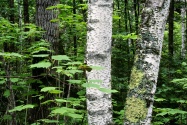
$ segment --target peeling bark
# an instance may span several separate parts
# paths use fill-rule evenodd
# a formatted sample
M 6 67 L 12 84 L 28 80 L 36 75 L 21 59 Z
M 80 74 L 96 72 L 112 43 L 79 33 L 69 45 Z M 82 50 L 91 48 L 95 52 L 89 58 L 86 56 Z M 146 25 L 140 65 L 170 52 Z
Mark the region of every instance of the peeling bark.
M 99 70 L 94 70 L 94 68 L 91 72 L 87 72 L 87 76 L 88 82 L 89 83 L 93 80 L 102 80 L 101 84 L 97 82 L 92 82 L 95 84 L 99 84 L 101 88 L 111 89 L 111 48 L 112 26 L 112 5 L 113 1 L 111 0 L 103 1 L 105 0 L 89 0 L 88 5 L 88 21 L 87 44 L 86 61 L 88 65 L 96 66 L 100 66 L 104 68 L 105 69 Z M 95 88 L 87 88 L 86 92 L 87 98 L 88 123 L 90 125 L 108 125 L 112 124 L 112 109 L 111 94 L 109 94 L 102 92 Z
M 160 61 L 161 55 L 162 45 L 165 27 L 167 17 L 169 12 L 170 0 L 159 0 L 157 1 L 153 0 L 150 0 L 146 1 L 145 6 L 142 13 L 141 19 L 142 19 L 140 31 L 140 38 L 137 40 L 136 47 L 135 59 L 133 69 L 131 73 L 131 78 L 129 88 L 127 95 L 127 97 L 125 109 L 125 118 L 124 125 L 149 125 L 151 124 L 152 114 L 153 103 L 154 99 L 154 95 L 156 90 L 156 86 L 158 75 Z

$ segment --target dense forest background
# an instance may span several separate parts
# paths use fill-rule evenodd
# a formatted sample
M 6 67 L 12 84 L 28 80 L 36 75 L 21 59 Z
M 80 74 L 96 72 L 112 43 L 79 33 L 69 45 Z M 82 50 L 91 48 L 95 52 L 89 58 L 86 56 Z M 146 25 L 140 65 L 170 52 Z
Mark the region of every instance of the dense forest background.
M 100 67 L 91 67 L 84 63 L 87 36 L 87 0 L 45 0 L 47 4 L 41 0 L 0 0 L 0 65 L 0 124 L 3 125 L 40 125 L 50 124 L 63 125 L 86 125 L 87 121 L 86 98 L 85 93 L 88 86 L 86 83 L 86 71 L 89 72 L 94 69 L 101 70 Z M 186 95 L 187 85 L 187 65 L 186 61 L 187 35 L 186 7 L 187 5 L 186 1 L 177 1 L 171 0 L 170 10 L 164 34 L 164 38 L 162 50 L 162 55 L 157 86 L 157 90 L 155 96 L 153 116 L 152 121 L 153 125 L 183 125 L 187 124 L 187 99 Z M 112 90 L 102 90 L 103 92 L 112 93 L 113 111 L 113 118 L 114 124 L 119 125 L 123 124 L 124 118 L 124 108 L 131 71 L 133 65 L 137 39 L 139 38 L 140 17 L 144 5 L 142 0 L 114 0 L 113 8 L 112 63 Z

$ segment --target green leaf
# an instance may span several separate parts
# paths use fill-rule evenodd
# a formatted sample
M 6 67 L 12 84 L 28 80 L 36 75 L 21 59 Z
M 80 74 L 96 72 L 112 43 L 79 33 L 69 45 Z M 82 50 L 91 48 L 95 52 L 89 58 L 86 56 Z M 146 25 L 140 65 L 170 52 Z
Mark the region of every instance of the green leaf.
M 59 114 L 64 115 L 66 113 L 73 113 L 77 110 L 75 109 L 64 107 L 61 108 L 58 108 L 54 110 L 51 111 L 52 114 Z
M 115 90 L 114 90 L 103 88 L 98 89 L 102 92 L 109 93 L 117 93 L 119 91 Z
M 100 87 L 100 85 L 92 83 L 85 83 L 81 85 L 86 88 L 90 87 L 99 89 Z
M 100 80 L 96 80 L 92 79 L 93 80 L 88 80 L 88 83 L 102 83 L 104 81 Z
M 74 84 L 81 84 L 82 80 L 67 80 L 69 83 Z
M 30 65 L 31 68 L 48 68 L 52 65 L 51 64 L 50 62 L 41 62 L 34 64 Z
M 81 65 L 83 63 L 79 62 L 69 62 L 65 65 Z
M 7 98 L 10 96 L 10 90 L 5 90 L 4 94 L 2 95 Z
M 60 61 L 61 60 L 68 60 L 69 61 L 70 60 L 68 56 L 64 55 L 56 55 L 52 56 L 52 59 Z
M 40 54 L 36 55 L 31 55 L 34 57 L 48 57 L 50 55 L 48 54 Z
M 26 104 L 28 105 L 22 105 L 18 106 L 11 110 L 8 111 L 11 112 L 20 111 L 25 109 L 34 108 L 34 105 L 30 104 Z
M 1 53 L 0 51 L 0 56 L 4 56 L 11 57 L 9 56 L 16 57 L 22 57 L 22 55 L 18 53 Z
M 50 90 L 49 93 L 54 94 L 59 94 L 63 92 L 64 91 L 58 90 Z
M 58 87 L 45 87 L 41 89 L 41 92 L 48 92 L 52 90 L 54 90 Z
M 48 100 L 46 101 L 45 101 L 41 103 L 42 105 L 46 104 L 50 104 L 50 103 L 55 101 L 53 100 Z
M 122 18 L 116 15 L 114 15 L 113 18 L 114 19 L 118 20 Z
M 12 116 L 10 115 L 4 115 L 3 118 L 5 120 L 12 120 Z
M 83 118 L 82 115 L 78 114 L 73 113 L 75 114 L 69 113 L 66 115 L 73 118 L 78 118 L 79 119 Z
M 88 66 L 94 70 L 103 70 L 104 68 L 105 67 L 97 66 Z
M 5 79 L 1 79 L 0 82 L 0 84 L 4 84 L 6 82 Z
M 61 103 L 68 102 L 72 102 L 64 99 L 55 99 L 56 102 Z
M 10 78 L 11 82 L 13 82 L 14 83 L 19 81 L 19 78 L 11 78 L 11 80 Z
M 155 98 L 154 100 L 157 102 L 161 102 L 167 100 L 163 98 Z

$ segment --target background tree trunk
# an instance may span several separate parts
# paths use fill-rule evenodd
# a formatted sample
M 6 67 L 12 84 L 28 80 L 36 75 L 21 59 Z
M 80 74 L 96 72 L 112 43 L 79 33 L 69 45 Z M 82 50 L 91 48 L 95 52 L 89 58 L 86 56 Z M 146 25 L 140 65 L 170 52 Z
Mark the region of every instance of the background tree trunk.
M 110 89 L 111 89 L 111 48 L 112 26 L 112 5 L 113 1 L 112 0 L 106 1 L 98 1 L 90 0 L 88 3 L 88 21 L 87 44 L 86 57 L 86 61 L 89 66 L 100 66 L 104 68 L 105 69 L 99 70 L 94 70 L 94 68 L 91 72 L 87 72 L 87 76 L 88 84 L 92 83 L 95 84 L 99 84 L 101 88 Z M 87 100 L 88 122 L 89 125 L 107 125 L 112 124 L 112 107 L 111 94 L 104 93 L 99 90 L 95 88 L 87 88 L 86 91 Z M 94 80 L 102 80 L 102 82 L 91 82 Z
M 142 19 L 141 25 L 140 36 L 141 37 L 137 40 L 136 47 L 136 51 L 134 65 L 132 69 L 131 76 L 128 93 L 127 96 L 125 108 L 125 120 L 124 125 L 149 125 L 151 124 L 152 112 L 154 96 L 156 90 L 156 86 L 158 74 L 161 55 L 162 44 L 164 33 L 166 21 L 169 12 L 170 0 L 158 1 L 152 0 L 150 0 L 145 3 L 145 7 L 143 9 L 141 20 Z
M 54 6 L 59 3 L 59 0 L 36 0 L 36 25 L 42 28 L 45 32 L 43 35 L 43 39 L 47 41 L 51 44 L 51 48 L 49 49 L 54 50 L 55 55 L 56 54 L 58 54 L 58 48 L 59 32 L 58 23 L 56 22 L 51 22 L 52 19 L 56 19 L 58 15 L 57 14 L 57 10 L 49 10 L 45 9 L 51 6 Z M 37 96 L 36 98 L 32 98 L 32 103 L 37 105 L 38 106 L 31 110 L 31 117 L 29 118 L 31 123 L 35 122 L 40 119 L 45 118 L 49 115 L 49 112 L 46 107 L 40 105 L 40 101 Z M 46 76 L 42 76 L 40 75 L 45 73 L 45 69 L 41 68 L 36 68 L 32 70 L 32 75 L 35 76 L 39 76 L 34 78 L 39 79 L 47 86 L 48 84 L 46 83 L 50 83 L 50 79 L 51 81 L 54 80 Z M 32 83 L 32 89 L 33 89 L 39 93 L 41 88 L 39 86 L 41 85 L 36 82 L 37 83 Z M 37 63 L 42 60 L 44 59 L 42 58 L 33 58 L 33 63 Z M 46 52 L 41 52 L 44 53 L 48 53 Z
M 170 66 L 168 67 L 171 67 L 173 58 L 174 48 L 174 39 L 173 35 L 174 23 L 174 0 L 171 0 L 169 11 L 169 19 L 168 17 L 169 24 L 169 30 L 168 39 L 169 37 L 168 42 L 168 47 L 169 55 L 168 58 L 169 56 L 168 61 Z
M 185 29 L 186 31 L 186 25 L 185 20 L 186 22 L 185 18 L 186 14 L 186 9 L 184 5 L 183 5 L 181 9 L 181 32 L 182 36 L 181 47 L 181 58 L 184 59 L 185 59 L 185 56 L 186 52 L 185 54 L 186 49 L 185 45 L 186 41 L 186 34 Z

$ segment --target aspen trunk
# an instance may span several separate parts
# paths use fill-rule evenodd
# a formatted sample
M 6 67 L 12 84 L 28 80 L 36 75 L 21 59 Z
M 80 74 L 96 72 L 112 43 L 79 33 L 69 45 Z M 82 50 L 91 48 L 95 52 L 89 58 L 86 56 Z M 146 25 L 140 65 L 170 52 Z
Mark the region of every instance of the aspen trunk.
M 100 66 L 104 68 L 105 69 L 99 70 L 94 70 L 94 68 L 91 72 L 87 72 L 87 77 L 88 83 L 91 83 L 91 80 L 101 80 L 103 81 L 99 83 L 97 82 L 93 82 L 93 84 L 98 84 L 102 88 L 111 89 L 111 48 L 112 26 L 112 5 L 113 1 L 111 0 L 106 1 L 102 0 L 98 1 L 99 0 L 89 0 L 88 5 L 88 25 L 87 40 L 86 61 L 88 65 L 96 66 Z M 86 90 L 87 100 L 88 122 L 89 125 L 108 125 L 112 123 L 112 109 L 111 94 L 109 94 L 102 92 L 95 88 L 87 88 Z
M 167 17 L 169 12 L 170 0 L 160 0 L 156 1 L 154 0 L 150 0 L 145 3 L 145 8 L 144 6 L 142 14 L 141 20 L 142 18 L 140 33 L 140 37 L 137 41 L 136 46 L 136 50 L 134 64 L 131 74 L 131 78 L 127 95 L 126 103 L 125 108 L 125 118 L 124 125 L 150 125 L 151 123 L 153 103 L 154 99 L 154 95 L 156 90 L 156 86 L 158 74 L 161 55 L 162 45 L 165 27 Z

